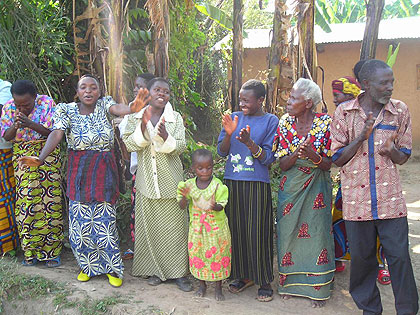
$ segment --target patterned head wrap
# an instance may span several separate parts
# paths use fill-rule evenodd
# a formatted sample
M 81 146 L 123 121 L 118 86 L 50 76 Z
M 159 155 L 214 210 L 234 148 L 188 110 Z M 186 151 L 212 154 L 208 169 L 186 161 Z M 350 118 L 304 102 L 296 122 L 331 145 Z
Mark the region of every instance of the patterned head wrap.
M 332 81 L 332 86 L 333 92 L 337 92 L 340 93 L 353 95 L 355 99 L 360 93 L 361 89 L 361 88 L 360 84 L 356 81 L 356 79 L 352 77 L 346 76 Z

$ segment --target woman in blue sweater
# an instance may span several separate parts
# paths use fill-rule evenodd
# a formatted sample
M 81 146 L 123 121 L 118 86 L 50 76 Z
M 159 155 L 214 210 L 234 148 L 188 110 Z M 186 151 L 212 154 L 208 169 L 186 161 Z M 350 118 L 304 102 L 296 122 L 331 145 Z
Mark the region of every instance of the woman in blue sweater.
M 248 80 L 241 88 L 239 93 L 240 107 L 241 111 L 223 117 L 222 122 L 223 127 L 218 140 L 218 151 L 219 155 L 228 157 L 225 169 L 224 180 L 229 189 L 229 200 L 225 210 L 228 217 L 230 230 L 232 235 L 232 267 L 231 278 L 235 280 L 229 285 L 229 290 L 234 293 L 238 293 L 255 283 L 260 286 L 258 290 L 258 301 L 271 301 L 273 293 L 270 282 L 273 281 L 273 221 L 271 192 L 268 165 L 275 160 L 272 150 L 272 145 L 279 120 L 276 116 L 263 112 L 262 107 L 265 96 L 265 87 L 259 80 Z

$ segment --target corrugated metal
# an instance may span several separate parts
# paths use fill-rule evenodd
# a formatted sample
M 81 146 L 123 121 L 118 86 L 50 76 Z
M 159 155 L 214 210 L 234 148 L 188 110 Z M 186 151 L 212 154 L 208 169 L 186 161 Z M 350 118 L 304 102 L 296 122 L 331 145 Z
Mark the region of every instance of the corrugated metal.
M 420 38 L 420 16 L 414 16 L 416 17 L 382 20 L 380 23 L 379 28 L 378 39 L 386 40 L 395 39 L 401 39 L 405 38 L 410 39 Z M 333 32 L 328 33 L 324 32 L 319 26 L 315 26 L 315 39 L 316 43 L 330 43 L 347 42 L 362 41 L 365 27 L 365 23 L 347 23 L 345 24 L 331 24 L 330 27 Z M 261 48 L 270 47 L 271 43 L 271 29 L 250 29 L 246 30 L 248 37 L 243 39 L 244 48 Z M 216 44 L 213 49 L 220 49 L 222 44 L 227 44 L 231 35 L 228 35 Z

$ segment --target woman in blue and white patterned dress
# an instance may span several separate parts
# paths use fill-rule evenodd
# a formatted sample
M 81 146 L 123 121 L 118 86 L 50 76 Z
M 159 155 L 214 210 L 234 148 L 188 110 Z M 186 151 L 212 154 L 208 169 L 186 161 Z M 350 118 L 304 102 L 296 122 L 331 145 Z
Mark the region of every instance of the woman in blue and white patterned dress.
M 39 157 L 25 157 L 21 159 L 21 165 L 32 166 L 37 166 L 42 164 L 45 158 L 60 142 L 65 134 L 68 145 L 67 195 L 69 199 L 69 237 L 72 250 L 81 270 L 77 278 L 81 282 L 87 281 L 93 276 L 106 274 L 111 285 L 115 287 L 121 286 L 124 268 L 119 249 L 119 239 L 116 226 L 116 213 L 115 204 L 119 195 L 118 186 L 118 174 L 114 152 L 114 132 L 111 122 L 112 118 L 130 113 L 134 110 L 138 103 L 130 107 L 120 104 L 116 104 L 112 97 L 100 97 L 100 90 L 98 82 L 95 78 L 89 75 L 85 75 L 78 81 L 77 92 L 80 103 L 58 103 L 53 119 L 54 123 L 53 129 Z

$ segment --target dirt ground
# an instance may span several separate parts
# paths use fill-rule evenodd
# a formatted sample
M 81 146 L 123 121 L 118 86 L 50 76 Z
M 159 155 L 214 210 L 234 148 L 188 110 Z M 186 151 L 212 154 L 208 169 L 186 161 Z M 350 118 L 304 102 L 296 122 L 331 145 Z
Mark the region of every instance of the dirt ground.
M 257 287 L 251 287 L 237 296 L 228 292 L 224 283 L 226 302 L 217 302 L 213 299 L 214 289 L 209 288 L 206 298 L 195 298 L 192 293 L 186 293 L 179 291 L 174 283 L 166 283 L 156 287 L 147 286 L 146 280 L 130 276 L 131 261 L 126 262 L 123 287 L 116 289 L 109 286 L 106 276 L 96 277 L 85 283 L 81 283 L 76 280 L 78 268 L 70 250 L 67 249 L 62 256 L 63 262 L 62 266 L 52 270 L 45 267 L 19 267 L 19 272 L 29 274 L 37 274 L 52 280 L 66 283 L 66 287 L 72 292 L 68 299 L 83 299 L 87 297 L 94 299 L 100 299 L 112 296 L 116 294 L 125 298 L 125 302 L 109 307 L 111 314 L 274 314 L 361 314 L 353 302 L 348 292 L 349 274 L 349 267 L 342 273 L 336 275 L 335 286 L 332 296 L 323 309 L 311 309 L 309 300 L 304 298 L 294 298 L 284 301 L 276 293 L 272 302 L 264 303 L 256 301 L 256 293 Z M 420 158 L 412 158 L 410 162 L 399 168 L 407 204 L 410 233 L 410 251 L 418 289 L 420 286 Z M 35 303 L 27 301 L 6 304 L 5 314 L 80 314 L 78 309 L 62 309 L 54 307 L 51 298 L 46 299 Z M 378 284 L 380 288 L 384 310 L 384 314 L 395 314 L 393 293 L 391 286 L 382 286 Z M 196 281 L 195 287 L 199 286 Z

